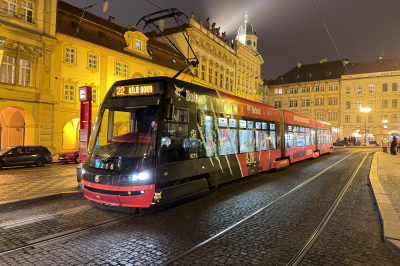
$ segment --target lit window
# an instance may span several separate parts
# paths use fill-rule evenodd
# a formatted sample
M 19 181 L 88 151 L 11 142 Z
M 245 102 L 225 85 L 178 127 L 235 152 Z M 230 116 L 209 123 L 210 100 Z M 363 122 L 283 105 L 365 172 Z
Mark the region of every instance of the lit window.
M 28 22 L 33 23 L 32 14 L 33 16 L 33 3 L 29 2 L 30 1 L 25 1 L 23 0 L 21 3 L 21 19 Z
M 334 84 L 334 90 L 338 90 L 338 84 Z
M 68 63 L 75 64 L 76 60 L 76 49 L 74 48 L 66 47 L 65 56 L 65 61 Z
M 358 110 L 360 108 L 362 108 L 362 101 L 357 101 L 357 106 Z
M 332 91 L 333 89 L 333 84 L 329 84 L 329 91 Z
M 362 85 L 357 85 L 357 93 L 362 93 Z
M 138 40 L 136 40 L 136 50 L 140 50 L 141 52 L 142 48 L 142 41 Z
M 89 58 L 88 62 L 89 68 L 96 69 L 97 69 L 98 62 L 98 58 L 96 54 L 89 53 Z
M 93 104 L 97 104 L 97 101 L 98 93 L 97 89 L 92 89 L 92 102 Z
M 120 62 L 116 61 L 115 64 L 115 74 L 118 75 L 122 75 L 122 64 Z
M 19 76 L 19 85 L 26 86 L 30 86 L 31 84 L 30 80 L 32 67 L 32 62 L 30 61 L 20 59 Z
M 324 91 L 324 85 L 322 85 L 321 84 L 320 89 L 321 92 Z M 323 120 L 322 118 L 321 120 Z
M 130 71 L 130 69 L 129 64 L 118 62 L 120 61 L 116 61 L 115 64 L 115 74 L 118 75 L 125 77 L 129 77 Z
M 3 14 L 4 14 L 16 17 L 15 16 L 16 6 L 16 0 L 3 0 Z
M 397 83 L 392 83 L 392 91 L 397 91 L 398 89 Z
M 374 84 L 369 84 L 369 92 L 374 92 Z
M 346 86 L 346 94 L 350 94 L 351 92 L 351 87 L 350 86 Z
M 0 75 L 0 82 L 5 83 L 13 84 L 14 83 L 15 67 L 15 58 L 3 55 L 2 59 Z
M 124 64 L 122 65 L 123 67 L 123 76 L 125 77 L 129 77 L 130 72 L 130 68 L 128 64 Z
M 75 86 L 73 85 L 65 84 L 64 87 L 64 100 L 67 101 L 75 101 Z

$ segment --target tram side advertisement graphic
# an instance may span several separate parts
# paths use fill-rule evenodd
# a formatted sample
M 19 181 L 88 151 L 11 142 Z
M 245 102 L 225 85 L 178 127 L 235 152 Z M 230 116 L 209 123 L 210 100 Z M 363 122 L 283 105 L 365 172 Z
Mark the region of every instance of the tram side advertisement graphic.
M 117 81 L 108 92 L 99 110 L 83 167 L 80 183 L 86 198 L 105 208 L 129 207 L 140 209 L 162 209 L 207 193 L 211 187 L 261 172 L 286 167 L 291 163 L 331 152 L 332 144 L 332 133 L 330 124 L 288 111 L 237 97 L 232 95 L 175 79 L 163 77 Z

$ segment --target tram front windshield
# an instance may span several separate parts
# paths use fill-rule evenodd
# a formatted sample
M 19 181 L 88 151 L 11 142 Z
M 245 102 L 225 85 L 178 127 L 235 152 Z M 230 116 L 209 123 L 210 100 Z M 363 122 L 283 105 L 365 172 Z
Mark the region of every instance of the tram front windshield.
M 147 157 L 155 155 L 155 148 L 157 128 L 157 115 L 158 105 L 140 106 L 136 105 L 126 99 L 110 98 L 105 101 L 103 106 L 99 113 L 94 131 L 95 136 L 92 138 L 89 149 L 94 157 L 117 157 L 132 158 Z

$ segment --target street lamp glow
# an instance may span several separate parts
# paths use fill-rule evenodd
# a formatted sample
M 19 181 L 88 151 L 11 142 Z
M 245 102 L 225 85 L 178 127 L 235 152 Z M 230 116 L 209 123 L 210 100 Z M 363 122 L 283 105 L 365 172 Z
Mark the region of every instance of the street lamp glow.
M 387 123 L 389 121 L 387 120 L 382 120 L 382 123 Z
M 360 111 L 366 113 L 371 111 L 371 108 L 360 108 Z

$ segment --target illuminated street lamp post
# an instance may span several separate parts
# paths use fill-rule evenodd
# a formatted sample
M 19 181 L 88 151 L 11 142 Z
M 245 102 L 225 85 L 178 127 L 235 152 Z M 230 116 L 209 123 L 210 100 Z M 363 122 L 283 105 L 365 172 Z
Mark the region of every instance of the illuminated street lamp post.
M 365 137 L 364 135 L 365 139 L 364 141 L 365 143 L 365 147 L 366 145 L 366 137 L 367 135 L 366 130 L 366 126 L 367 118 L 366 113 L 371 111 L 371 108 L 360 108 L 360 111 L 365 113 Z
M 387 126 L 388 120 L 384 119 L 386 120 L 382 120 L 383 125 L 382 128 L 382 144 L 383 152 L 387 152 L 388 143 L 388 139 L 387 132 L 388 134 Z

